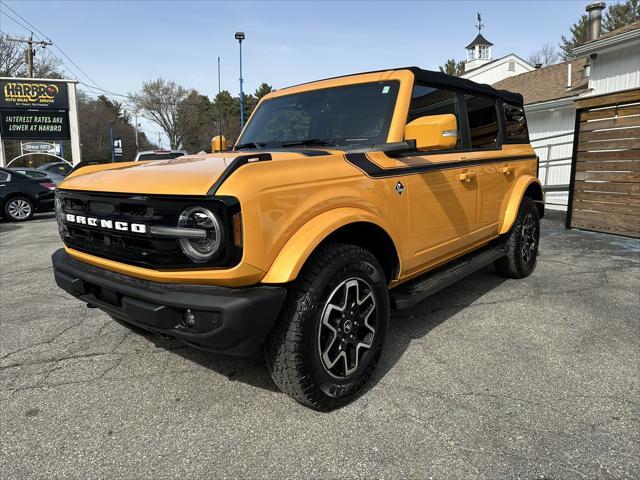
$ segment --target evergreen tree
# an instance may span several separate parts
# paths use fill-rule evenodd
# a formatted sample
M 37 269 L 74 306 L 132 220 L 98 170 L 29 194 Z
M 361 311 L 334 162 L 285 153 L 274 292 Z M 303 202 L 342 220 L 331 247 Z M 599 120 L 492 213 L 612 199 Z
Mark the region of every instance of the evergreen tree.
M 447 74 L 451 75 L 458 76 L 464 73 L 465 69 L 465 61 L 457 61 L 454 59 L 448 59 L 445 64 L 439 67 L 440 71 Z
M 602 33 L 607 33 L 640 20 L 640 0 L 628 0 L 614 4 L 607 8 L 602 19 Z M 583 14 L 578 21 L 571 26 L 569 38 L 562 36 L 560 44 L 563 60 L 574 58 L 572 50 L 588 41 L 588 14 Z

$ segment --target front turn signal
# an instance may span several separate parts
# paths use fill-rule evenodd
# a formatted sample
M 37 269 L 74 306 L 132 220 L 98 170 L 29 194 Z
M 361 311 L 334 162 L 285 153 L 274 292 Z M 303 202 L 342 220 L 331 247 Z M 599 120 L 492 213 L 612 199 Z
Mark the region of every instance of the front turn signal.
M 233 242 L 236 247 L 242 247 L 243 245 L 242 217 L 242 213 L 237 213 L 232 216 L 233 236 Z

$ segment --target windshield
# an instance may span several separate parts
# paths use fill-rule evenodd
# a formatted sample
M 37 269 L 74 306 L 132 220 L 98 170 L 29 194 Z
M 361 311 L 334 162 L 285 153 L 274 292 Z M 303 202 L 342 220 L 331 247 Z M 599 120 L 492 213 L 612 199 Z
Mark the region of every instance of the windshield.
M 264 101 L 257 109 L 235 148 L 286 147 L 290 146 L 311 145 L 343 146 L 386 143 L 399 87 L 398 81 L 357 84 L 311 91 L 278 97 Z
M 153 153 L 141 154 L 138 156 L 138 160 L 155 160 L 172 159 L 186 155 L 182 152 L 162 152 L 160 153 Z

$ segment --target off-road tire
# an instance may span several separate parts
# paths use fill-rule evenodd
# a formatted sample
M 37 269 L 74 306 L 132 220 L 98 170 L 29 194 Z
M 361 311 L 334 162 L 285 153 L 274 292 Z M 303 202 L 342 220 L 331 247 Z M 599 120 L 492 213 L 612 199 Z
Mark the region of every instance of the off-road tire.
M 295 282 L 290 285 L 286 300 L 278 320 L 265 344 L 266 362 L 274 383 L 284 392 L 300 403 L 316 410 L 325 411 L 344 405 L 358 396 L 369 381 L 379 360 L 388 329 L 389 315 L 389 295 L 387 281 L 379 262 L 368 250 L 348 244 L 330 243 L 320 247 L 310 258 Z M 334 376 L 328 368 L 323 351 L 324 346 L 327 354 L 344 349 L 344 358 L 334 364 L 333 370 L 343 368 L 343 377 Z M 353 344 L 344 343 L 344 347 L 338 342 L 349 342 L 346 334 L 349 318 L 356 318 L 352 332 L 357 336 L 366 335 L 371 346 L 365 348 L 360 347 L 360 340 L 352 340 Z M 358 303 L 355 314 L 347 308 L 338 311 L 335 305 L 344 299 L 343 309 L 355 297 Z M 348 351 L 351 353 L 353 371 L 349 373 Z M 324 322 L 335 324 L 335 330 Z M 374 333 L 370 333 L 372 325 L 376 327 Z M 368 330 L 362 331 L 365 322 Z
M 4 218 L 8 221 L 15 222 L 21 222 L 26 221 L 32 218 L 34 213 L 34 206 L 32 201 L 28 198 L 24 196 L 16 196 L 8 199 L 4 204 L 2 209 Z
M 527 277 L 533 272 L 536 266 L 539 243 L 540 225 L 539 216 L 539 212 L 535 203 L 530 197 L 523 197 L 516 220 L 512 228 L 504 237 L 504 244 L 506 255 L 495 262 L 495 268 L 503 277 L 518 279 Z M 526 248 L 533 241 L 533 247 Z M 523 250 L 528 250 L 528 253 L 523 253 Z

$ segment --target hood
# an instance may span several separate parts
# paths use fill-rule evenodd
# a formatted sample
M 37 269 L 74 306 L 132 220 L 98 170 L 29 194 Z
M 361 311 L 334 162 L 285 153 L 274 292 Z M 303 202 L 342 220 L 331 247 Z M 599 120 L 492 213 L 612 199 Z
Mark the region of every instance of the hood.
M 200 196 L 205 195 L 234 159 L 240 156 L 254 153 L 254 151 L 228 152 L 220 154 L 197 155 L 180 157 L 175 159 L 88 166 L 71 173 L 58 187 L 65 190 L 170 195 L 185 195 Z M 255 153 L 271 153 L 273 161 L 301 158 L 309 156 L 317 156 L 330 155 L 330 151 L 314 149 L 310 150 L 267 152 L 260 151 Z

